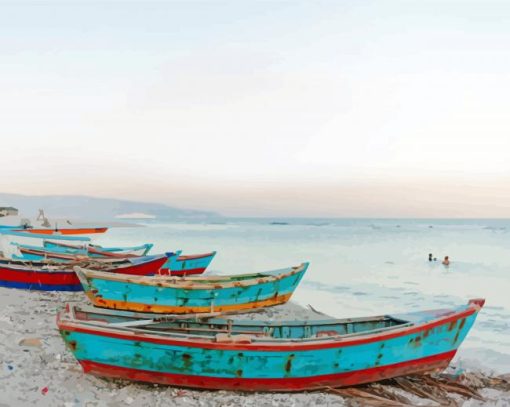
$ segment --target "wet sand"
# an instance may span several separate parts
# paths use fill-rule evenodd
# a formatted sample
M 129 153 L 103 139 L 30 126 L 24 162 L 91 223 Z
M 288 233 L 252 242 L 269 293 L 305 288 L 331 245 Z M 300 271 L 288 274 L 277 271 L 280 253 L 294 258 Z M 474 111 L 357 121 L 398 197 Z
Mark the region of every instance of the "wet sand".
M 81 367 L 64 345 L 55 324 L 55 315 L 66 301 L 86 304 L 87 300 L 82 293 L 52 293 L 0 288 L 0 355 L 1 360 L 0 385 L 0 406 L 26 406 L 30 405 L 47 406 L 160 406 L 170 405 L 181 406 L 306 406 L 313 405 L 330 406 L 353 405 L 352 401 L 330 393 L 320 392 L 289 394 L 246 394 L 223 391 L 199 391 L 115 380 L 109 380 L 83 374 Z M 254 313 L 235 317 L 255 319 L 264 318 L 285 319 L 304 318 L 323 320 L 324 316 L 290 303 L 283 306 L 270 308 L 261 313 Z M 488 389 L 481 392 L 494 405 L 510 405 L 510 394 Z M 483 402 L 470 400 L 463 404 L 468 406 L 489 405 Z M 421 399 L 416 399 L 416 405 L 423 404 Z

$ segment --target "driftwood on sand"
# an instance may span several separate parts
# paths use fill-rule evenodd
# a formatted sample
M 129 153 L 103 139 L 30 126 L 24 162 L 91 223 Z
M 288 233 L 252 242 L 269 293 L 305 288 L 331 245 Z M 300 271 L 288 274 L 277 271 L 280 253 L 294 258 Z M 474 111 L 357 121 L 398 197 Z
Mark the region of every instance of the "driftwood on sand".
M 479 373 L 465 373 L 458 376 L 454 376 L 446 374 L 420 375 L 403 377 L 387 380 L 377 383 L 345 388 L 328 388 L 329 392 L 346 398 L 351 406 L 375 406 L 379 407 L 394 406 L 416 406 L 416 398 L 421 399 L 420 405 L 427 406 L 449 406 L 454 407 L 462 405 L 464 401 L 471 399 L 485 401 L 479 390 L 488 388 L 503 391 L 510 391 L 510 375 L 492 377 Z

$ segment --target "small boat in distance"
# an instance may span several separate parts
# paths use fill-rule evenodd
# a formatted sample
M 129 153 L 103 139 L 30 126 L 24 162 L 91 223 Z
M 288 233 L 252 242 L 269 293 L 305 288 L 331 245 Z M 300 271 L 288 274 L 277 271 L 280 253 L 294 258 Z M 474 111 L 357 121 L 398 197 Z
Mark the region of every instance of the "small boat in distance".
M 108 273 L 76 267 L 75 270 L 82 283 L 85 292 L 95 306 L 121 310 L 145 312 L 177 314 L 247 310 L 282 304 L 288 301 L 308 268 L 309 263 L 304 263 L 298 266 L 268 272 L 223 276 L 195 277 L 186 277 L 178 278 L 158 275 L 145 277 Z
M 42 234 L 32 232 L 27 232 L 27 230 L 15 230 L 8 227 L 0 227 L 0 235 L 13 238 L 20 238 L 33 240 L 34 239 L 47 239 L 48 235 L 44 233 Z M 65 241 L 84 242 L 88 242 L 92 239 L 86 236 L 62 235 L 56 235 L 52 238 Z
M 69 235 L 80 235 L 99 234 L 104 233 L 109 229 L 106 227 L 95 227 L 91 228 L 58 228 L 52 229 L 38 228 L 34 228 L 18 229 L 14 228 L 15 231 L 29 233 L 55 236 L 62 235 L 66 236 Z
M 440 371 L 446 368 L 471 328 L 485 300 L 473 299 L 466 305 L 444 309 L 354 319 L 314 321 L 267 321 L 216 319 L 199 319 L 198 315 L 187 320 L 174 316 L 155 318 L 150 315 L 101 309 L 67 304 L 64 310 L 57 315 L 57 325 L 66 344 L 86 373 L 99 376 L 202 389 L 245 391 L 305 391 L 358 385 L 411 374 L 422 374 Z
M 17 231 L 27 233 L 46 235 L 53 235 L 57 236 L 101 234 L 106 232 L 108 227 L 99 226 L 98 228 L 97 223 L 81 220 L 73 220 L 64 218 L 59 219 L 55 218 L 47 218 L 44 209 L 39 209 L 37 217 L 32 218 L 19 216 L 17 213 L 7 216 L 1 217 L 1 222 L 0 229 Z

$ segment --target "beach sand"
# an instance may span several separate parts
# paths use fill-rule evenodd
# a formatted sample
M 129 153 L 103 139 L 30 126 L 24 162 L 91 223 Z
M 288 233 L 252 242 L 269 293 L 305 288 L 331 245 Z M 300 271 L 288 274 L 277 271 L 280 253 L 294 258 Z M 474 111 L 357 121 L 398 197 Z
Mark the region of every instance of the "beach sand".
M 0 406 L 26 406 L 30 405 L 71 407 L 78 406 L 163 406 L 167 405 L 184 406 L 307 406 L 311 405 L 330 406 L 354 405 L 352 401 L 330 393 L 320 392 L 289 394 L 277 393 L 267 394 L 245 394 L 223 391 L 199 391 L 105 379 L 83 374 L 81 367 L 64 345 L 55 324 L 55 315 L 66 301 L 86 304 L 87 300 L 82 293 L 51 293 L 0 288 L 0 347 L 1 351 L 0 394 Z M 321 319 L 325 317 L 291 302 L 283 306 L 270 308 L 260 313 L 254 313 L 235 317 L 257 319 L 261 318 L 290 319 L 298 318 Z M 485 402 L 471 400 L 464 402 L 465 406 L 492 405 L 510 405 L 510 394 L 489 389 L 480 391 L 489 401 Z M 415 405 L 423 404 L 423 400 L 415 399 Z

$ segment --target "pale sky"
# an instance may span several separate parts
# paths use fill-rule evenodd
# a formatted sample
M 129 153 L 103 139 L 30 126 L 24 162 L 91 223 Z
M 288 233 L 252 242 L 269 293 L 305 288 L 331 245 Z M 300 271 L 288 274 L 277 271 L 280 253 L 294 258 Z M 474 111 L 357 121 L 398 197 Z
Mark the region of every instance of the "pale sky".
M 80 194 L 160 202 L 179 207 L 214 210 L 227 215 L 251 216 L 510 217 L 510 1 L 316 1 L 146 2 L 68 2 L 0 2 L 0 120 L 1 164 L 0 191 L 29 194 Z

